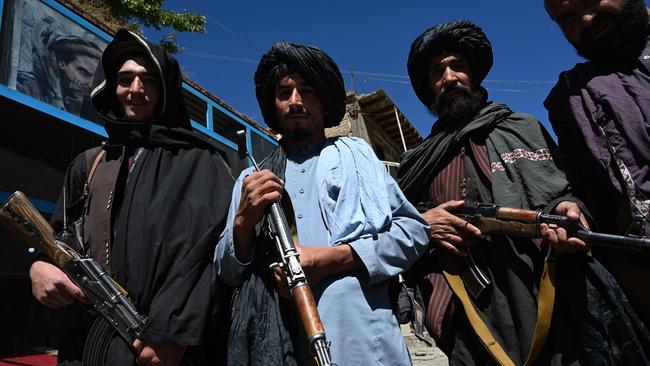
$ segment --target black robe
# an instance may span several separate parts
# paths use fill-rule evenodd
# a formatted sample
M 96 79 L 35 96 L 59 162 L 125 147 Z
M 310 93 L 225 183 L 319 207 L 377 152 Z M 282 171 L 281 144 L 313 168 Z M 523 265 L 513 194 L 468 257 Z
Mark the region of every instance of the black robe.
M 102 146 L 106 153 L 93 178 L 101 176 L 103 181 L 95 183 L 113 187 L 111 197 L 88 197 L 89 213 L 96 207 L 110 209 L 110 221 L 97 226 L 97 230 L 108 230 L 110 241 L 108 270 L 128 292 L 138 311 L 147 316 L 147 326 L 139 338 L 146 342 L 196 346 L 203 343 L 205 330 L 215 330 L 214 322 L 218 297 L 213 264 L 214 247 L 224 226 L 234 180 L 219 150 L 191 129 L 181 92 L 181 75 L 177 62 L 159 48 L 126 31 L 120 31 L 106 49 L 96 75 L 93 102 L 105 124 L 110 139 Z M 115 71 L 126 59 L 138 54 L 150 57 L 159 68 L 163 90 L 157 119 L 145 122 L 132 122 L 125 119 L 115 97 Z M 76 219 L 81 212 L 79 198 L 88 171 L 89 159 L 82 153 L 71 165 L 66 176 L 69 221 Z M 133 362 L 134 356 L 122 340 L 118 339 L 111 345 L 110 364 L 127 364 Z M 60 227 L 61 209 L 60 205 L 52 219 L 55 225 Z M 109 162 L 120 164 L 118 169 L 102 173 L 103 166 L 109 166 Z M 128 162 L 138 151 L 139 155 L 130 173 Z

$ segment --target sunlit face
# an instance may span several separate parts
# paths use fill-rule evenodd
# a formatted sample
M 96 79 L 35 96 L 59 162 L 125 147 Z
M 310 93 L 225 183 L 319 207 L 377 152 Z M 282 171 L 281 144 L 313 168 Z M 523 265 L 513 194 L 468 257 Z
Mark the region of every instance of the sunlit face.
M 429 63 L 428 76 L 429 83 L 433 96 L 429 109 L 434 115 L 438 116 L 439 120 L 452 125 L 464 124 L 469 122 L 480 108 L 487 96 L 482 88 L 475 86 L 472 81 L 472 72 L 470 63 L 463 54 L 452 51 L 446 51 L 433 57 Z
M 124 109 L 125 114 L 128 119 L 135 121 L 146 121 L 154 118 L 158 105 L 161 94 L 161 83 L 155 67 L 150 60 L 144 57 L 135 57 L 124 62 L 117 74 L 117 80 L 116 95 L 119 102 Z
M 97 66 L 98 60 L 94 58 L 84 55 L 77 55 L 73 60 L 67 63 L 64 61 L 58 61 L 58 67 L 66 78 L 79 89 L 83 91 L 85 94 L 90 95 L 94 73 Z
M 545 3 L 547 11 L 551 17 L 560 27 L 566 37 L 571 43 L 583 46 L 597 42 L 613 31 L 614 21 L 621 11 L 626 0 L 546 0 Z
M 325 115 L 323 106 L 320 98 L 312 87 L 297 73 L 293 73 L 281 78 L 277 83 L 275 89 L 275 97 L 276 117 L 282 130 L 284 136 L 290 141 L 298 142 L 315 140 L 324 137 L 324 119 Z
M 471 71 L 469 63 L 462 54 L 453 51 L 440 54 L 433 57 L 429 64 L 428 74 L 429 84 L 434 95 L 438 96 L 447 94 L 447 97 L 454 95 L 454 93 L 461 93 L 464 88 L 469 90 L 471 86 Z

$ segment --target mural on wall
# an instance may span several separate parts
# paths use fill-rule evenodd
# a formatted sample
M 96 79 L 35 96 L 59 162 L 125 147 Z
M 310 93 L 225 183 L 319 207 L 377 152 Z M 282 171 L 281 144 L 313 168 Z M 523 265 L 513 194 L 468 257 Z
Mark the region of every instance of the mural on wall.
M 44 3 L 37 0 L 14 0 L 14 19 L 12 29 L 12 37 L 11 58 L 8 83 L 9 87 L 71 113 L 92 120 L 96 120 L 90 97 L 94 73 L 102 52 L 108 42 L 82 27 Z

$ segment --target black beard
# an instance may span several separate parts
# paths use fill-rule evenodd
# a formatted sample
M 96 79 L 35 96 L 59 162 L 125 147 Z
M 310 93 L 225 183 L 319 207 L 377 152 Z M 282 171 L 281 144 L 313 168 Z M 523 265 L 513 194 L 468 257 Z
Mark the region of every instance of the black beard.
M 283 135 L 287 138 L 288 141 L 302 141 L 310 139 L 313 135 L 313 126 L 308 126 L 303 128 L 302 127 L 298 128 L 287 129 L 286 131 L 282 131 Z M 282 117 L 286 119 L 290 116 L 303 116 L 308 117 L 312 114 L 303 107 L 295 107 L 297 108 L 292 108 Z
M 487 92 L 481 87 L 467 87 L 457 84 L 456 86 L 446 88 L 440 95 L 436 96 L 434 101 L 430 108 L 430 112 L 436 116 L 440 122 L 449 123 L 455 125 L 469 123 L 487 99 Z M 460 91 L 461 93 L 454 96 L 448 95 L 455 91 Z
M 303 128 L 296 128 L 290 130 L 284 131 L 284 138 L 285 136 L 288 141 L 302 141 L 307 140 L 313 136 L 313 133 L 311 129 Z
M 598 63 L 613 66 L 618 66 L 633 63 L 645 46 L 645 40 L 648 33 L 648 18 L 647 9 L 644 0 L 626 0 L 620 12 L 617 16 L 608 14 L 598 15 L 593 24 L 581 33 L 581 39 L 586 40 L 579 44 L 570 42 L 575 48 L 578 54 L 588 60 Z M 604 22 L 613 22 L 612 29 L 597 40 L 593 40 L 593 31 Z

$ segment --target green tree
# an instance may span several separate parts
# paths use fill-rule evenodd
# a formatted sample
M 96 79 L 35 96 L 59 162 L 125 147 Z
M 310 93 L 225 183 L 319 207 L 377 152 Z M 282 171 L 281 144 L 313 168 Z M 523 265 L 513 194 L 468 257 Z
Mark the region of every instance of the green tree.
M 163 10 L 164 0 L 72 0 L 81 7 L 98 16 L 114 27 L 125 27 L 142 35 L 142 27 L 150 27 L 160 31 L 164 27 L 172 30 L 162 36 L 161 43 L 169 52 L 176 53 L 184 50 L 176 43 L 176 32 L 197 32 L 204 33 L 206 29 L 206 20 L 203 15 L 185 10 L 181 11 Z

